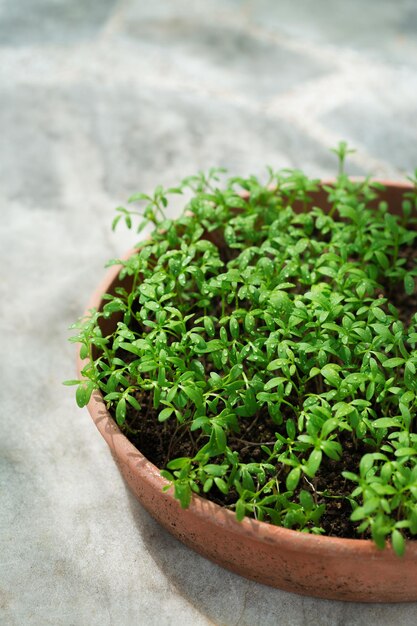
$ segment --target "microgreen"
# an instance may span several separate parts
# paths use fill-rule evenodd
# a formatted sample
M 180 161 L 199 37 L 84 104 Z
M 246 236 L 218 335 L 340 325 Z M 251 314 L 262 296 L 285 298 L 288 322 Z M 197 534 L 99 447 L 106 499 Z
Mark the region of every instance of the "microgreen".
M 154 227 L 149 239 L 139 243 L 131 258 L 120 261 L 122 285 L 104 297 L 103 307 L 74 325 L 84 363 L 81 381 L 67 381 L 76 385 L 77 405 L 86 406 L 93 390 L 99 390 L 122 431 L 134 441 L 143 442 L 143 433 L 154 431 L 162 448 L 161 474 L 174 486 L 175 496 L 185 508 L 194 492 L 207 496 L 234 510 L 239 521 L 247 516 L 304 532 L 324 533 L 326 510 L 334 498 L 351 508 L 351 521 L 360 537 L 372 537 L 379 548 L 390 540 L 397 555 L 403 554 L 407 539 L 417 534 L 417 318 L 415 314 L 417 265 L 415 252 L 417 189 L 404 193 L 402 214 L 397 217 L 379 197 L 383 186 L 368 179 L 353 182 L 344 172 L 345 159 L 351 151 L 343 141 L 336 149 L 340 169 L 334 184 L 325 186 L 330 209 L 326 212 L 314 203 L 319 183 L 297 170 L 269 171 L 265 183 L 255 177 L 223 179 L 219 169 L 187 178 L 179 186 L 166 190 L 159 186 L 153 195 L 136 193 L 129 202 L 142 208 L 118 207 L 113 227 L 121 220 L 139 232 L 149 223 Z M 175 221 L 166 217 L 169 194 L 189 194 L 182 215 Z M 325 485 L 328 471 L 338 474 L 340 492 Z M 112 319 L 114 330 L 103 336 L 102 321 Z

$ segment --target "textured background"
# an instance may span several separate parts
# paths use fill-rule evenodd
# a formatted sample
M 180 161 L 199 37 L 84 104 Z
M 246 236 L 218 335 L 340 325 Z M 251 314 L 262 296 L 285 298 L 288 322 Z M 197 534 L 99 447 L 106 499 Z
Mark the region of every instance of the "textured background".
M 127 492 L 106 448 L 86 412 L 76 409 L 72 391 L 60 383 L 74 375 L 74 348 L 66 342 L 68 326 L 79 316 L 103 272 L 104 262 L 136 243 L 126 232 L 110 233 L 113 209 L 135 191 L 151 191 L 157 183 L 169 185 L 201 168 L 224 166 L 239 174 L 262 173 L 265 165 L 302 168 L 312 175 L 328 177 L 335 172 L 335 159 L 328 149 L 344 138 L 359 150 L 350 160 L 350 172 L 402 179 L 417 167 L 417 4 L 412 0 L 332 0 L 155 0 L 151 2 L 128 0 L 0 0 L 0 294 L 1 300 L 0 433 L 0 622 L 5 625 L 128 626 L 132 624 L 227 625 L 414 625 L 417 605 L 355 605 L 304 598 L 246 581 L 200 558 L 161 530 Z

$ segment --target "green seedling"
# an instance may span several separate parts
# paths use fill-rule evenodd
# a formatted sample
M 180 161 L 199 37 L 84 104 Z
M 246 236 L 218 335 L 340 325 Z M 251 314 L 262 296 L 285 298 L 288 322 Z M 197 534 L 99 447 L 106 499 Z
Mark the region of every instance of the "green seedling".
M 353 181 L 344 172 L 346 157 L 351 151 L 344 142 L 335 151 L 339 160 L 339 174 L 334 184 L 326 187 L 330 209 L 326 212 L 313 201 L 320 184 L 298 171 L 268 171 L 270 177 L 263 183 L 255 177 L 224 179 L 218 169 L 186 179 L 179 186 L 165 191 L 159 186 L 153 194 L 136 194 L 131 198 L 132 208 L 119 207 L 113 226 L 122 221 L 139 232 L 150 223 L 153 232 L 127 261 L 114 261 L 122 264 L 121 278 L 129 278 L 129 291 L 122 287 L 105 297 L 103 310 L 77 323 L 73 341 L 79 343 L 85 363 L 81 380 L 75 381 L 77 405 L 86 406 L 93 390 L 99 390 L 122 431 L 129 437 L 151 422 L 163 433 L 172 428 L 161 473 L 172 483 L 182 507 L 188 506 L 193 493 L 220 499 L 242 519 L 245 515 L 304 532 L 323 533 L 322 520 L 330 499 L 338 496 L 352 507 L 351 519 L 360 537 L 371 537 L 381 549 L 389 540 L 398 556 L 403 554 L 407 539 L 417 534 L 417 318 L 413 311 L 417 272 L 415 249 L 417 193 L 415 189 L 404 196 L 402 215 L 393 215 L 386 203 L 377 201 L 382 186 L 369 180 Z M 319 487 L 329 464 L 339 472 L 346 491 L 333 495 Z M 188 194 L 183 213 L 175 220 L 166 217 L 170 193 Z M 353 448 L 357 463 L 348 469 L 342 464 L 347 441 Z M 114 317 L 114 331 L 103 337 L 101 320 Z M 271 425 L 265 441 L 252 434 L 267 421 Z M 174 456 L 177 441 L 188 441 L 188 454 Z

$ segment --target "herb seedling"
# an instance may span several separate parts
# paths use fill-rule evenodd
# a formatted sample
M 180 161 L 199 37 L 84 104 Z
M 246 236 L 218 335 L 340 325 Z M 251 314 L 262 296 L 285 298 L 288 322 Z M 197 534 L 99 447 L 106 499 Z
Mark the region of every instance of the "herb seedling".
M 81 344 L 81 355 L 85 360 L 81 381 L 67 381 L 77 385 L 77 405 L 86 406 L 93 390 L 99 390 L 122 431 L 161 467 L 183 508 L 188 506 L 193 493 L 199 493 L 235 511 L 238 520 L 246 516 L 305 532 L 334 534 L 328 510 L 347 511 L 348 524 L 359 537 L 371 537 L 381 549 L 389 538 L 397 555 L 403 554 L 407 538 L 417 535 L 417 326 L 415 284 L 417 269 L 415 248 L 417 191 L 405 193 L 402 216 L 392 215 L 386 203 L 377 201 L 382 186 L 369 180 L 354 183 L 343 171 L 349 148 L 342 142 L 337 149 L 339 172 L 335 183 L 326 187 L 330 209 L 327 213 L 313 202 L 319 183 L 298 171 L 269 171 L 269 178 L 263 185 L 256 177 L 228 179 L 222 186 L 218 169 L 186 179 L 176 189 L 157 188 L 154 195 L 136 194 L 130 201 L 145 203 L 144 210 L 119 207 L 113 226 L 123 220 L 130 229 L 139 215 L 139 231 L 150 222 L 154 230 L 129 259 L 118 261 L 125 284 L 104 297 L 104 306 L 76 324 L 77 333 L 71 340 Z M 165 217 L 169 193 L 192 193 L 182 215 L 176 221 Z M 108 317 L 114 321 L 114 331 L 103 337 L 100 322 Z

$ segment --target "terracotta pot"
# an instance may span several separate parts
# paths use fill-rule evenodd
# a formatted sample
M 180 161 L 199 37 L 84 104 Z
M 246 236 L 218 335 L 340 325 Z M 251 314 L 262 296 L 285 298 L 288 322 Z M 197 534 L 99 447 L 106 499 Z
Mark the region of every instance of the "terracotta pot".
M 95 393 L 87 407 L 98 429 L 108 444 L 124 478 L 141 503 L 156 520 L 183 543 L 220 565 L 253 580 L 288 591 L 330 599 L 367 602 L 401 602 L 417 600 L 417 541 L 408 542 L 405 557 L 398 558 L 389 547 L 381 551 L 369 540 L 331 538 L 303 533 L 274 526 L 246 518 L 241 522 L 236 521 L 234 513 L 194 494 L 189 509 L 183 510 L 173 496 L 172 491 L 162 492 L 166 481 L 160 477 L 159 470 L 136 449 L 121 432 L 107 410 L 100 393 Z M 87 310 L 102 305 L 102 294 L 113 290 L 118 283 L 119 267 L 112 267 L 92 297 Z M 383 182 L 388 188 L 380 198 L 388 200 L 393 210 L 399 210 L 402 195 L 409 185 Z M 324 196 L 319 192 L 314 200 L 323 207 Z M 78 358 L 78 371 L 82 369 L 82 362 Z M 115 324 L 114 318 L 109 324 Z

